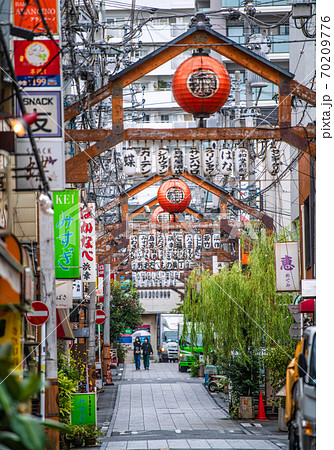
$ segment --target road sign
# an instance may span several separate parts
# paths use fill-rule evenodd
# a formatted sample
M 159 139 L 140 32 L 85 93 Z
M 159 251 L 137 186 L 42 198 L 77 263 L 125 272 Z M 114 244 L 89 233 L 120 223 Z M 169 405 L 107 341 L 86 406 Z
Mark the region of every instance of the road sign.
M 96 321 L 95 319 L 96 324 L 100 325 L 104 323 L 106 319 L 106 315 L 104 311 L 100 310 L 96 310 Z
M 32 307 L 33 311 L 31 312 L 27 312 L 26 314 L 26 318 L 31 325 L 40 326 L 42 325 L 48 320 L 49 316 L 49 310 L 46 304 L 39 301 L 37 301 L 32 303 Z
M 297 340 L 299 341 L 301 338 L 301 326 L 299 323 L 296 323 L 292 324 L 289 330 L 289 333 L 292 339 Z
M 297 304 L 295 305 L 287 305 L 289 310 L 296 322 L 296 323 L 300 324 L 301 320 L 301 315 L 298 311 L 298 306 Z

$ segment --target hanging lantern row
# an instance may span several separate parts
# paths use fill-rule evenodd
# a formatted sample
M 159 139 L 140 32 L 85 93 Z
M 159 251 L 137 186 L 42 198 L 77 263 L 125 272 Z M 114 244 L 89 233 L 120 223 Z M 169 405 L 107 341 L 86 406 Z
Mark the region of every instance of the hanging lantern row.
M 186 270 L 190 268 L 193 259 L 199 259 L 200 259 L 200 254 L 198 253 L 193 255 L 192 259 L 182 260 L 173 260 L 175 259 L 167 260 L 143 261 L 135 260 L 131 261 L 131 268 L 132 272 L 150 271 L 181 270 Z
M 152 258 L 150 251 L 157 254 L 157 258 L 163 259 L 163 253 L 160 251 L 176 249 L 180 251 L 185 250 L 200 249 L 208 250 L 221 248 L 221 241 L 220 234 L 216 233 L 210 234 L 206 232 L 203 236 L 199 233 L 185 233 L 179 232 L 166 234 L 159 232 L 155 233 L 147 234 L 131 234 L 129 241 L 129 251 L 136 251 L 137 249 L 145 253 L 138 253 L 134 254 L 134 258 L 139 255 L 145 259 L 156 259 L 155 255 Z M 181 253 L 181 259 L 186 257 L 186 253 Z
M 159 148 L 155 153 L 152 149 L 146 148 L 140 149 L 139 156 L 134 148 L 129 148 L 123 151 L 123 171 L 126 176 L 135 176 L 137 172 L 137 162 L 139 159 L 139 170 L 141 175 L 148 176 L 153 173 L 153 161 L 155 157 L 155 168 L 158 175 L 163 177 L 167 175 L 169 170 L 173 175 L 180 176 L 186 169 L 192 175 L 196 176 L 202 174 L 206 177 L 218 175 L 230 176 L 243 177 L 247 176 L 249 164 L 249 154 L 247 149 L 242 147 L 236 147 L 234 150 L 230 148 L 220 148 L 218 149 L 209 147 L 202 151 L 197 148 L 193 147 L 186 152 L 182 149 L 176 147 L 170 154 L 168 149 L 164 148 Z M 279 172 L 280 164 L 280 150 L 272 144 L 267 151 L 267 170 L 271 175 L 275 175 Z
M 171 271 L 165 272 L 161 271 L 155 272 L 132 272 L 132 281 L 135 287 L 167 287 L 176 286 L 177 282 L 181 277 L 181 271 Z

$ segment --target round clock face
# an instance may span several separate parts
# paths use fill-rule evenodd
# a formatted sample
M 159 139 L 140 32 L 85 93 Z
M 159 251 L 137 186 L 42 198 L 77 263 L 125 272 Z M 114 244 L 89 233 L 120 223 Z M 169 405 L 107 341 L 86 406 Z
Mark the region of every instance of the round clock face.
M 208 98 L 214 95 L 218 91 L 219 87 L 219 79 L 217 75 L 213 72 L 208 70 L 202 70 L 200 69 L 195 72 L 191 73 L 188 77 L 187 82 L 187 87 L 190 93 L 196 97 L 201 98 Z
M 38 67 L 42 66 L 46 64 L 50 56 L 50 53 L 47 47 L 41 42 L 33 42 L 33 43 L 29 45 L 26 49 L 25 53 L 25 57 L 29 64 Z

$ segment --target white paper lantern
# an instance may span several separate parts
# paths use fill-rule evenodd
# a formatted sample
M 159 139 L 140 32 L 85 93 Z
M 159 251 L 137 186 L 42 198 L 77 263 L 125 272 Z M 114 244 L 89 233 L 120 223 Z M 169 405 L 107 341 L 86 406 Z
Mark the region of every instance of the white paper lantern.
M 280 150 L 274 146 L 271 146 L 267 151 L 266 159 L 267 167 L 268 172 L 272 175 L 274 175 L 278 174 L 280 167 Z
M 163 148 L 159 148 L 156 155 L 156 161 L 157 173 L 159 176 L 163 176 L 167 175 L 169 167 L 169 153 L 168 149 Z
M 135 250 L 137 248 L 138 244 L 138 236 L 136 235 L 131 235 L 130 238 L 130 248 L 131 250 Z
M 188 172 L 192 175 L 198 175 L 200 174 L 201 164 L 201 155 L 199 149 L 195 148 L 192 148 L 188 151 L 187 156 L 187 166 Z
M 139 160 L 140 172 L 143 176 L 147 176 L 151 175 L 152 171 L 152 150 L 148 148 L 144 148 L 140 150 L 139 155 Z
M 215 233 L 215 234 L 212 235 L 212 245 L 213 249 L 219 249 L 220 247 L 220 234 Z
M 209 234 L 204 234 L 203 237 L 203 248 L 207 250 L 211 248 L 211 235 Z
M 235 151 L 234 158 L 235 156 L 235 172 L 236 176 L 243 177 L 247 175 L 248 171 L 248 150 L 245 148 L 238 147 Z
M 232 175 L 233 169 L 233 157 L 232 150 L 227 148 L 221 148 L 219 151 L 218 163 L 219 169 L 219 173 L 225 176 L 229 176 Z
M 212 148 L 208 147 L 210 148 L 205 149 L 203 153 L 203 172 L 204 176 L 212 176 L 216 174 L 216 150 Z
M 171 171 L 173 175 L 180 175 L 184 172 L 185 166 L 185 161 L 184 152 L 183 150 L 179 148 L 175 148 L 172 152 L 171 157 Z
M 128 149 L 124 150 L 122 154 L 123 168 L 123 173 L 127 176 L 134 176 L 136 173 L 137 160 L 137 156 L 136 152 L 133 148 L 129 147 Z

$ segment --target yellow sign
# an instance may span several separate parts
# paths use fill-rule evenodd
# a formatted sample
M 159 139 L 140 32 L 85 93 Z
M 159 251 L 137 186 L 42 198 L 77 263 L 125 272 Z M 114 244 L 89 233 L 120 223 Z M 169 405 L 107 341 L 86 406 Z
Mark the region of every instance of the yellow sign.
M 13 365 L 15 370 L 22 370 L 22 344 L 21 340 L 22 336 L 22 321 L 20 312 L 17 310 L 9 310 L 5 311 L 0 311 L 0 345 L 6 343 L 11 343 L 13 347 L 12 358 Z

